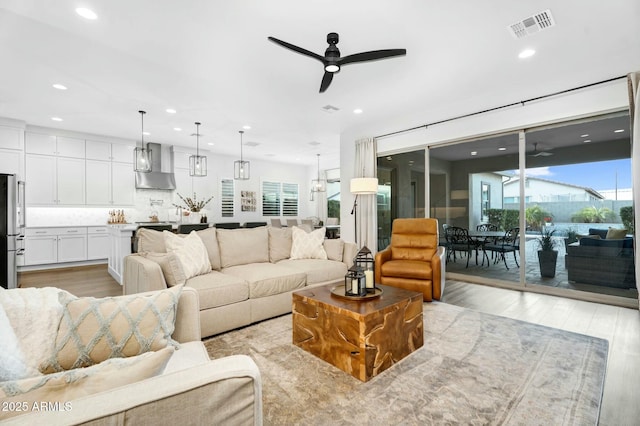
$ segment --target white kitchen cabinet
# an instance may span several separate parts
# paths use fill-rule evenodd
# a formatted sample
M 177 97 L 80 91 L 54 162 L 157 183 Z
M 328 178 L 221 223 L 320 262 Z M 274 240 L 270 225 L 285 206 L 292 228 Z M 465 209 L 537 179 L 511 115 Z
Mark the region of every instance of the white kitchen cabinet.
M 57 148 L 56 155 L 64 157 L 69 157 L 83 159 L 85 158 L 85 141 L 81 139 L 57 136 Z
M 26 154 L 26 182 L 28 182 L 28 190 L 26 190 L 26 201 L 28 205 L 57 205 L 57 189 L 56 168 L 57 158 L 52 156 Z
M 135 201 L 135 175 L 131 164 L 111 162 L 111 167 L 112 197 L 113 205 L 118 206 L 134 205 Z
M 87 260 L 107 259 L 109 257 L 110 245 L 108 231 L 108 227 L 87 227 Z
M 111 167 L 112 163 L 109 161 L 99 161 L 86 159 L 86 204 L 91 205 L 108 205 L 112 204 L 111 182 L 112 178 Z
M 121 144 L 117 144 L 113 143 L 111 146 L 111 160 L 115 162 L 119 162 L 124 163 L 133 164 L 133 158 L 135 145 Z
M 44 228 L 27 228 L 25 239 L 25 265 L 40 265 L 81 261 L 86 261 L 88 257 L 87 227 Z
M 0 173 L 9 174 L 17 174 L 21 180 L 24 179 L 22 168 L 23 160 L 23 153 L 20 151 L 8 149 L 0 149 Z
M 64 205 L 76 205 L 85 204 L 85 161 L 80 159 L 68 158 L 57 158 L 57 204 Z
M 22 129 L 4 126 L 0 126 L 0 148 L 7 149 L 19 150 L 23 150 L 24 146 L 24 140 L 23 138 L 24 132 Z
M 84 160 L 72 158 L 26 154 L 26 179 L 30 189 L 26 192 L 27 204 L 32 205 L 78 205 L 85 204 L 85 164 Z
M 25 148 L 26 153 L 33 154 L 56 155 L 57 149 L 56 136 L 36 133 L 27 132 L 25 138 L 26 138 L 25 143 L 26 147 Z
M 96 141 L 86 140 L 86 160 L 94 160 L 111 161 L 111 144 L 107 142 L 100 142 Z

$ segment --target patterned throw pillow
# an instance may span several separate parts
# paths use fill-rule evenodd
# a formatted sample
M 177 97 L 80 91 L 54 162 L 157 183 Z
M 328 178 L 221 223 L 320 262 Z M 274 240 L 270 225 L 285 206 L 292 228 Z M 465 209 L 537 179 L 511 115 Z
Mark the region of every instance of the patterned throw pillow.
M 212 268 L 206 248 L 196 231 L 193 231 L 184 238 L 172 233 L 168 231 L 163 231 L 167 252 L 175 254 L 180 262 L 184 273 L 185 279 L 210 272 Z
M 74 399 L 133 383 L 161 374 L 164 370 L 174 351 L 174 347 L 167 347 L 156 352 L 151 352 L 128 358 L 114 358 L 93 366 L 20 380 L 0 382 L 0 399 L 7 404 L 13 402 L 25 408 L 27 412 L 32 411 L 34 406 L 39 407 L 41 403 L 58 402 L 63 404 L 71 404 Z M 0 411 L 0 420 L 24 413 L 20 411 Z M 69 409 L 74 408 L 69 405 Z
M 98 299 L 94 298 L 78 298 L 64 293 L 60 293 L 60 302 L 63 307 L 63 314 L 58 330 L 54 347 L 48 360 L 41 364 L 40 371 L 45 374 L 94 365 L 108 359 L 134 356 L 161 349 L 170 344 L 176 346 L 177 344 L 171 337 L 174 330 L 178 300 L 183 287 L 181 285 L 147 295 L 131 295 Z
M 309 233 L 294 225 L 292 228 L 292 243 L 290 259 L 327 259 L 327 254 L 323 246 L 326 229 L 323 227 Z

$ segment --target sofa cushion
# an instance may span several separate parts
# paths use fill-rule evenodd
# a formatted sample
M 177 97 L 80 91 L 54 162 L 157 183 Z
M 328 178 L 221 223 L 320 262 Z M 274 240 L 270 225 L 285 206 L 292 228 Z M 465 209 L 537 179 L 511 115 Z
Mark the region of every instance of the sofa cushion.
M 226 268 L 237 265 L 243 265 L 255 263 L 269 262 L 269 239 L 267 227 L 257 227 L 259 228 L 241 229 L 216 229 L 220 252 L 221 264 L 222 268 Z
M 605 239 L 623 239 L 625 238 L 627 233 L 627 229 L 618 229 L 610 227 L 609 228 Z
M 292 242 L 290 259 L 327 259 L 327 255 L 324 249 L 323 244 L 326 231 L 324 227 L 321 228 L 309 233 L 302 229 L 296 226 L 292 226 Z
M 63 311 L 54 346 L 48 359 L 41 365 L 40 370 L 44 373 L 50 373 L 93 365 L 111 358 L 127 357 L 161 349 L 170 344 L 177 345 L 171 337 L 174 330 L 177 306 L 182 286 L 177 286 L 148 295 L 137 294 L 99 299 L 93 298 L 80 298 L 64 293 L 59 296 Z
M 327 255 L 327 259 L 342 262 L 343 258 L 344 246 L 344 241 L 340 239 L 324 239 L 323 246 Z
M 169 360 L 162 374 L 168 374 L 195 366 L 210 363 L 210 358 L 202 341 L 198 340 L 182 343 L 181 343 L 180 348 L 175 350 L 175 351 Z
M 186 280 L 186 276 L 184 270 L 180 261 L 175 253 L 166 253 L 142 252 L 140 255 L 158 264 L 161 268 L 166 282 L 169 287 L 177 285 L 184 284 Z
M 175 253 L 183 268 L 184 274 L 187 279 L 201 274 L 208 273 L 211 269 L 211 265 L 209 259 L 208 254 L 203 242 L 195 231 L 191 231 L 186 237 L 180 237 L 168 231 L 163 231 L 167 252 Z
M 269 239 L 269 262 L 275 263 L 283 259 L 286 259 L 290 257 L 292 241 L 292 228 L 280 228 L 268 227 Z
M 383 263 L 381 267 L 381 276 L 388 277 L 407 278 L 423 280 L 431 280 L 432 274 L 432 266 L 430 262 L 426 262 L 415 260 L 392 260 Z
M 186 285 L 197 290 L 199 298 L 200 310 L 208 309 L 231 304 L 243 301 L 249 299 L 249 285 L 244 279 L 216 271 L 211 271 L 210 273 L 191 278 L 187 280 Z
M 590 235 L 599 235 L 601 239 L 606 239 L 606 236 L 608 232 L 608 229 L 589 228 L 588 233 Z
M 136 230 L 137 246 L 137 252 L 140 253 L 151 252 L 162 253 L 166 252 L 164 237 L 163 233 L 160 231 L 144 228 L 140 228 Z
M 332 260 L 308 259 L 297 259 L 295 260 L 288 259 L 278 262 L 277 264 L 291 269 L 301 273 L 305 273 L 307 277 L 306 280 L 307 285 L 322 283 L 333 281 L 343 280 L 347 272 L 348 267 L 344 263 Z
M 221 272 L 244 279 L 249 284 L 249 298 L 258 298 L 286 292 L 304 287 L 306 282 L 306 274 L 297 272 L 287 267 L 276 264 L 265 262 L 267 263 L 257 263 L 246 265 L 238 265 L 223 269 Z
M 220 252 L 217 237 L 216 228 L 207 228 L 207 229 L 196 231 L 197 234 L 201 239 L 203 243 L 206 248 L 211 266 L 213 270 L 221 270 L 220 256 Z
M 30 412 L 34 404 L 40 405 L 45 402 L 60 402 L 67 411 L 73 409 L 71 401 L 82 397 L 140 381 L 161 374 L 165 368 L 174 351 L 174 347 L 167 347 L 156 352 L 151 352 L 128 358 L 114 358 L 93 366 L 15 381 L 0 383 L 0 398 L 4 403 L 14 402 L 22 404 L 27 403 Z M 22 413 L 18 410 L 12 411 L 1 410 L 0 415 L 0 420 Z

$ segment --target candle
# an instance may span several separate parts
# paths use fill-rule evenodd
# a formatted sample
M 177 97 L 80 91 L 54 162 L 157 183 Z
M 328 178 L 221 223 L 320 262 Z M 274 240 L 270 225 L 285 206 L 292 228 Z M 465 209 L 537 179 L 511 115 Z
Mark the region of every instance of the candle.
M 367 270 L 365 271 L 366 283 L 366 288 L 369 289 L 373 289 L 374 287 L 374 280 L 373 271 L 369 270 Z
M 359 294 L 358 283 L 358 279 L 352 279 L 352 285 L 351 292 L 354 294 Z

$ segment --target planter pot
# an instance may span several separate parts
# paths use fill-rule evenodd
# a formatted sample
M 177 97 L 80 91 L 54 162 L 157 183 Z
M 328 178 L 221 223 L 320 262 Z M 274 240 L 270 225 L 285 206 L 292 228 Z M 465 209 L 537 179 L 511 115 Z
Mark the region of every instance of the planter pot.
M 558 253 L 556 250 L 550 251 L 546 251 L 538 250 L 538 256 L 541 276 L 551 278 L 555 277 L 556 264 Z

